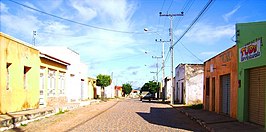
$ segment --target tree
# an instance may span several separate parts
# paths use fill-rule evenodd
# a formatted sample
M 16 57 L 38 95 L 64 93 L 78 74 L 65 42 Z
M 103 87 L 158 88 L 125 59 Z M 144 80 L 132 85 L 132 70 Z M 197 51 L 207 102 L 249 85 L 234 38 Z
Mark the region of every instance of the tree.
M 146 83 L 142 86 L 141 91 L 148 91 L 153 94 L 157 92 L 159 88 L 159 85 L 156 83 L 158 82 L 150 81 Z
M 132 90 L 132 85 L 128 83 L 124 84 L 123 83 L 122 88 L 124 93 L 126 94 L 130 94 L 130 93 Z
M 103 101 L 104 97 L 104 88 L 110 85 L 112 80 L 111 81 L 111 77 L 109 75 L 105 75 L 99 74 L 97 77 L 96 84 L 97 86 L 101 86 L 101 98 Z

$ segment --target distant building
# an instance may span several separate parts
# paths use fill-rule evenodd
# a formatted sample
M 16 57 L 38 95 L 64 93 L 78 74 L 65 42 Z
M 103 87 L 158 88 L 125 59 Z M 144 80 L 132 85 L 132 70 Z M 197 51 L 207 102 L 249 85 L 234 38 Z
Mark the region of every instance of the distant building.
M 122 97 L 123 96 L 122 87 L 123 86 L 115 86 L 115 97 Z
M 203 64 L 179 64 L 175 69 L 175 92 L 174 99 L 175 103 L 188 104 L 198 104 L 203 102 L 203 71 Z
M 96 79 L 94 78 L 88 77 L 87 81 L 88 79 L 88 99 L 96 99 L 97 97 L 97 92 L 96 83 Z
M 140 91 L 141 90 L 132 90 L 130 94 L 131 99 L 132 98 L 136 98 L 139 97 Z

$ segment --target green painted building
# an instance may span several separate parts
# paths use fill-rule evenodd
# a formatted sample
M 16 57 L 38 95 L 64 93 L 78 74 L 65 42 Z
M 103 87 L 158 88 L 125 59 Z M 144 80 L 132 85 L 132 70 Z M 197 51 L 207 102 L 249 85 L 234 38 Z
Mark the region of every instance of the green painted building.
M 239 84 L 238 93 L 238 106 L 237 117 L 239 121 L 245 121 L 260 125 L 266 129 L 266 120 L 265 122 L 266 116 L 266 107 L 265 102 L 266 96 L 265 91 L 266 93 L 266 21 L 262 22 L 242 23 L 236 24 L 236 32 L 238 55 L 238 74 Z

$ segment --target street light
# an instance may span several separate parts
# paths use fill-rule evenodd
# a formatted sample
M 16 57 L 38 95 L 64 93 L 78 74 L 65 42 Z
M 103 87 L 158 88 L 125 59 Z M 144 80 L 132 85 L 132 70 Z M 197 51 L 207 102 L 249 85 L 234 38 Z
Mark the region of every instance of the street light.
M 161 55 L 162 61 L 162 87 L 164 87 L 164 83 L 165 71 L 165 65 L 164 50 L 164 44 L 165 42 L 169 42 L 172 40 L 168 41 L 165 41 L 161 39 L 163 37 L 157 32 L 153 32 L 151 33 L 155 33 L 161 38 L 159 40 L 155 39 L 156 42 L 161 42 L 162 44 L 162 57 Z M 144 31 L 147 32 L 149 31 L 148 28 L 144 28 Z M 157 71 L 157 83 L 158 81 L 158 69 Z M 161 91 L 159 92 L 163 92 L 164 88 L 159 90 Z M 164 100 L 164 95 L 163 97 L 163 102 Z M 158 58 L 157 57 L 157 62 L 158 62 Z M 157 64 L 158 67 L 158 63 Z

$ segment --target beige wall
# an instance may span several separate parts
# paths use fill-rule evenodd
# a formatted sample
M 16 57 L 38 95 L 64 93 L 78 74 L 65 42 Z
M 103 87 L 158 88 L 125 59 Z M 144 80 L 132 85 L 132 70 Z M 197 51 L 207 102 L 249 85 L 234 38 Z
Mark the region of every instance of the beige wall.
M 44 89 L 44 97 L 45 105 L 50 106 L 62 105 L 66 103 L 67 102 L 66 95 L 66 74 L 67 66 L 48 59 L 47 58 L 43 58 L 41 57 L 40 59 L 41 63 L 41 67 L 40 67 L 44 77 L 44 83 L 43 81 Z M 48 97 L 48 74 L 49 70 L 55 71 L 55 95 L 49 95 Z M 64 94 L 60 94 L 59 87 L 59 75 L 60 73 L 64 73 L 65 75 L 64 92 Z M 41 88 L 41 85 L 40 86 Z
M 1 88 L 0 89 L 0 113 L 12 112 L 19 111 L 27 109 L 38 108 L 39 104 L 39 80 L 38 80 L 40 72 L 39 71 L 40 64 L 39 57 L 39 51 L 36 49 L 21 41 L 2 33 L 0 33 L 0 74 L 1 78 L 0 83 Z M 26 73 L 26 86 L 24 79 L 24 68 L 26 67 L 30 69 Z M 8 70 L 9 72 L 9 86 L 7 90 L 7 79 L 8 81 L 7 72 L 7 64 L 9 64 Z

